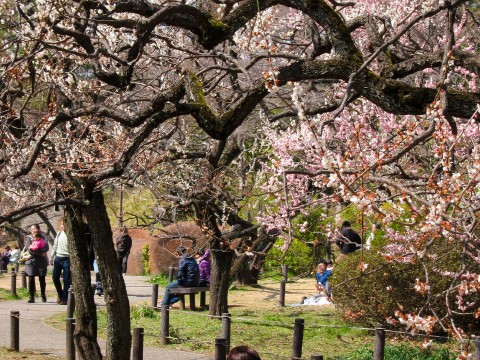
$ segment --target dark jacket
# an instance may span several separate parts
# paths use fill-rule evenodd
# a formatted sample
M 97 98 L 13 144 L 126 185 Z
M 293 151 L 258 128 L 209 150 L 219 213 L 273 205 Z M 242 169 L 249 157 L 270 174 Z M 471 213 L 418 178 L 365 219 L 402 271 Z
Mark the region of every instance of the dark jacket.
M 131 249 L 132 245 L 132 239 L 127 233 L 126 235 L 122 235 L 118 237 L 116 241 L 117 253 L 121 255 L 125 255 L 129 253 Z
M 354 230 L 349 227 L 344 228 L 340 231 L 341 237 L 337 238 L 336 243 L 340 248 L 342 254 L 348 254 L 353 252 L 357 250 L 361 244 L 361 237 Z
M 209 286 L 210 282 L 211 265 L 210 256 L 210 250 L 207 249 L 204 254 L 200 260 L 199 264 L 200 276 L 200 286 Z
M 47 253 L 49 249 L 48 241 L 44 237 L 45 243 L 46 241 L 46 246 L 36 251 L 28 250 L 32 242 L 32 237 L 28 235 L 25 245 L 25 250 L 33 256 L 25 262 L 25 269 L 26 275 L 31 276 L 47 276 L 48 258 L 45 253 Z
M 179 261 L 179 267 L 178 271 L 177 280 L 180 286 L 189 287 L 193 287 L 198 286 L 199 282 L 199 268 L 197 263 L 194 258 L 190 257 L 184 254 Z

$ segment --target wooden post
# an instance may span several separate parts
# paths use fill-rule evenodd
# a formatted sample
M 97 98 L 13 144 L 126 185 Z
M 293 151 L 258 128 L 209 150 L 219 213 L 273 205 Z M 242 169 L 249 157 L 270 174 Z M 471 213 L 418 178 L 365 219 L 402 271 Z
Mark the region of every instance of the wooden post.
M 158 288 L 159 288 L 158 284 L 153 284 L 152 289 L 152 293 L 151 306 L 155 309 L 157 308 L 158 298 Z
M 10 314 L 10 348 L 15 351 L 19 352 L 19 318 L 20 314 L 19 311 L 11 311 Z
M 162 305 L 161 312 L 161 328 L 160 333 L 161 339 L 161 343 L 165 345 L 168 344 L 169 340 L 168 338 L 169 336 L 169 305 Z
M 189 294 L 189 307 L 191 311 L 194 311 L 196 308 L 195 298 L 195 294 Z
M 22 284 L 22 288 L 24 289 L 28 288 L 27 287 L 26 272 L 24 271 L 21 272 Z
M 169 283 L 173 281 L 174 276 L 176 269 L 175 267 L 170 266 L 169 269 L 169 279 L 168 277 Z
M 311 358 L 311 360 L 323 360 L 323 355 L 312 355 Z
M 302 357 L 303 336 L 304 328 L 304 319 L 298 318 L 295 319 L 294 332 L 293 342 L 292 353 L 292 359 L 298 359 Z
M 143 351 L 144 333 L 144 329 L 142 328 L 134 328 L 133 333 L 133 343 L 132 356 L 132 360 L 143 360 Z
M 476 336 L 475 339 L 475 360 L 480 360 L 480 336 Z
M 285 280 L 281 280 L 280 284 L 279 299 L 279 305 L 282 307 L 286 306 L 285 305 L 285 296 L 286 286 L 286 282 Z
M 200 307 L 201 309 L 205 309 L 206 307 L 206 292 L 201 292 L 200 295 Z
M 16 287 L 16 282 L 17 274 L 16 272 L 12 272 L 11 275 L 11 294 L 15 296 L 16 298 L 17 294 Z
M 385 330 L 381 324 L 380 324 L 376 326 L 375 334 L 374 353 L 374 360 L 382 360 L 384 359 L 385 337 Z
M 66 359 L 69 360 L 75 360 L 75 350 L 74 339 L 75 323 L 75 319 L 71 318 L 67 318 L 66 321 Z
M 68 291 L 68 297 L 67 302 L 66 317 L 69 318 L 73 318 L 73 314 L 75 310 L 75 298 L 73 288 L 71 285 Z
M 283 279 L 286 283 L 288 279 L 288 265 L 281 265 L 281 268 Z
M 222 326 L 221 335 L 226 341 L 225 347 L 226 347 L 227 354 L 230 350 L 230 346 L 231 326 L 231 314 L 229 313 L 222 313 Z
M 222 338 L 216 338 L 215 341 L 215 360 L 225 360 L 226 358 L 226 339 Z

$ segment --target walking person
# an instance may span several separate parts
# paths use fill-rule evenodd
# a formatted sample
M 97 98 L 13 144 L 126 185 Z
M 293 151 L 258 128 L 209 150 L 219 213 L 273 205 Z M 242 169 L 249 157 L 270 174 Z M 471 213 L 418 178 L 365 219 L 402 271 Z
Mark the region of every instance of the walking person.
M 120 274 L 125 274 L 127 271 L 127 266 L 128 258 L 132 245 L 132 239 L 128 233 L 128 229 L 124 226 L 121 230 L 121 235 L 117 238 L 116 243 L 116 247 L 117 255 L 119 270 Z
M 26 238 L 24 251 L 22 253 L 22 258 L 25 263 L 25 272 L 29 279 L 29 303 L 35 303 L 35 294 L 36 290 L 35 283 L 35 277 L 38 277 L 40 286 L 42 302 L 47 302 L 46 293 L 46 282 L 45 278 L 47 273 L 48 259 L 47 254 L 49 247 L 48 243 L 38 224 L 32 224 L 29 229 L 31 234 Z
M 70 259 L 67 235 L 64 231 L 63 219 L 59 223 L 60 230 L 55 237 L 52 254 L 52 258 L 49 263 L 53 266 L 52 279 L 57 292 L 57 304 L 66 305 L 68 298 L 68 291 L 70 287 L 71 281 Z M 60 278 L 62 274 L 63 288 Z

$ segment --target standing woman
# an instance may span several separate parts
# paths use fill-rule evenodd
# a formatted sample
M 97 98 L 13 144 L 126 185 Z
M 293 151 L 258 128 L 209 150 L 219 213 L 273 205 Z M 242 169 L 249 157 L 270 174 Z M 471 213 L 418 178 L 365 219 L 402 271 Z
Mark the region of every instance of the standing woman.
M 22 253 L 22 258 L 27 258 L 25 265 L 25 270 L 26 274 L 29 278 L 29 298 L 28 303 L 35 303 L 35 277 L 38 275 L 40 286 L 42 302 L 47 302 L 46 293 L 46 282 L 45 278 L 47 274 L 48 259 L 47 254 L 49 247 L 48 242 L 42 233 L 38 224 L 34 224 L 29 227 L 31 235 L 27 236 L 25 243 L 25 247 Z M 40 233 L 46 244 L 47 245 L 37 250 L 30 249 L 33 241 L 34 235 Z

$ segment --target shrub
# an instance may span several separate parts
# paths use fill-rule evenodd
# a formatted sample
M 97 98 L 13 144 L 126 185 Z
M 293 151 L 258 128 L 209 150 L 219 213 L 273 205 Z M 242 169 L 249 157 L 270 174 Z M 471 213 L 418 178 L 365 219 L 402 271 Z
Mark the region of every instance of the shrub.
M 386 345 L 384 355 L 385 359 L 406 360 L 452 360 L 456 358 L 453 354 L 446 349 L 443 349 L 436 351 L 425 350 L 418 348 L 403 345 L 399 346 L 390 346 Z M 369 348 L 362 347 L 353 353 L 348 355 L 336 356 L 333 360 L 373 360 L 374 352 Z
M 379 323 L 387 325 L 387 319 L 391 318 L 396 319 L 394 315 L 398 309 L 403 313 L 412 313 L 419 314 L 423 317 L 435 314 L 432 310 L 441 318 L 448 316 L 445 304 L 445 291 L 451 284 L 452 279 L 441 275 L 444 269 L 459 269 L 461 260 L 458 251 L 445 251 L 441 261 L 437 259 L 425 259 L 423 264 L 418 260 L 408 264 L 395 262 L 388 262 L 382 256 L 372 252 L 365 252 L 363 260 L 368 266 L 364 272 L 360 270 L 361 257 L 359 252 L 349 255 L 338 264 L 336 264 L 331 282 L 334 302 L 344 311 L 344 317 L 348 320 L 369 326 L 373 326 Z M 455 312 L 453 316 L 456 325 L 462 327 L 464 331 L 474 332 L 480 329 L 479 321 L 468 311 L 463 314 L 454 307 Z M 415 290 L 416 278 L 425 281 L 424 265 L 429 271 L 429 283 L 432 296 L 428 302 L 427 293 L 421 293 Z M 467 301 L 479 304 L 479 293 L 472 293 Z M 451 293 L 450 304 L 455 307 L 457 293 Z M 435 332 L 439 332 L 441 329 L 438 323 Z M 445 322 L 447 329 L 449 324 Z M 439 244 L 436 246 L 446 246 Z

